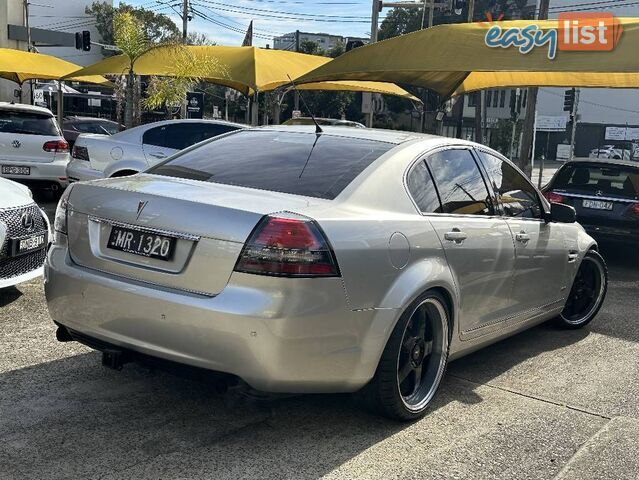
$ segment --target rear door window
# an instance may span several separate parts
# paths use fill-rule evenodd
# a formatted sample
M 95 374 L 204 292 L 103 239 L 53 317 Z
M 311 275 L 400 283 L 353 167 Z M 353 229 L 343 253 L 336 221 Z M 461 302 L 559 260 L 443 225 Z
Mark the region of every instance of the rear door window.
M 584 163 L 583 165 L 575 164 L 566 165 L 561 168 L 554 180 L 552 185 L 553 189 L 573 191 L 586 194 L 634 199 L 639 198 L 639 169 L 627 166 L 592 164 Z
M 540 199 L 535 189 L 529 181 L 514 168 L 506 162 L 495 156 L 482 151 L 477 151 L 479 156 L 486 169 L 494 191 L 503 208 L 505 215 L 510 217 L 529 218 L 542 218 L 542 209 Z
M 450 149 L 437 152 L 428 157 L 427 163 L 436 185 L 442 205 L 435 213 L 463 214 L 472 215 L 490 215 L 494 213 L 489 193 L 479 168 L 469 150 L 465 149 Z
M 0 133 L 28 134 L 32 135 L 51 136 L 59 136 L 60 134 L 57 123 L 53 117 L 49 115 L 32 112 L 28 112 L 9 110 L 0 110 Z
M 225 125 L 221 125 L 193 122 L 184 122 L 159 126 L 149 130 L 144 134 L 143 141 L 144 144 L 158 146 L 177 150 L 181 150 L 200 142 L 237 128 Z
M 151 169 L 150 173 L 253 188 L 328 199 L 333 199 L 371 163 L 396 145 L 389 143 L 363 139 L 295 132 L 263 131 L 239 131 L 238 133 L 217 139 L 176 157 Z

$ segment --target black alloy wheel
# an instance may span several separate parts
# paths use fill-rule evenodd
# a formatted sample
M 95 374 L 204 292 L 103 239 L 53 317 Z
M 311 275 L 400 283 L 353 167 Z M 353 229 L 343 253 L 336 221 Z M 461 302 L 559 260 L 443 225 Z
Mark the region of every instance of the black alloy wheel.
M 566 328 L 580 328 L 588 324 L 595 317 L 602 305 L 607 291 L 608 273 L 605 261 L 598 252 L 591 250 L 584 256 L 575 278 L 564 309 L 560 315 L 559 319 Z

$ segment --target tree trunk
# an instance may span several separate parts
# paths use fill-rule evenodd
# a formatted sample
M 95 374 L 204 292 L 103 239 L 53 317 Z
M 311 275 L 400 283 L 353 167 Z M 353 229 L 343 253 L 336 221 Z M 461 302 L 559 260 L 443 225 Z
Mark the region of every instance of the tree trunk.
M 134 76 L 133 71 L 134 70 L 130 69 L 127 76 L 126 82 L 125 101 L 125 106 L 124 123 L 127 128 L 131 128 L 133 125 L 133 111 L 134 107 L 133 102 Z

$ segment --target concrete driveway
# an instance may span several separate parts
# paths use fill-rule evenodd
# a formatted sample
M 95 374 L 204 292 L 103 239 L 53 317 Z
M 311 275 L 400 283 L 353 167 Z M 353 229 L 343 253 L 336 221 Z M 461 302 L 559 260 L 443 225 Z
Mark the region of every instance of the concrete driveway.
M 274 479 L 338 478 L 473 479 L 636 479 L 639 475 L 639 326 L 637 322 L 637 296 L 639 292 L 639 258 L 634 249 L 603 246 L 610 268 L 610 294 L 600 315 L 585 331 L 563 331 L 546 324 L 452 363 L 430 414 L 415 424 L 399 424 L 361 412 L 349 395 L 300 396 L 260 403 L 235 394 L 219 395 L 206 383 L 132 365 L 117 373 L 100 366 L 100 355 L 76 343 L 58 344 L 44 302 L 41 281 L 34 281 L 0 293 L 0 478 L 112 478 L 161 479 L 194 478 L 235 479 L 245 478 Z

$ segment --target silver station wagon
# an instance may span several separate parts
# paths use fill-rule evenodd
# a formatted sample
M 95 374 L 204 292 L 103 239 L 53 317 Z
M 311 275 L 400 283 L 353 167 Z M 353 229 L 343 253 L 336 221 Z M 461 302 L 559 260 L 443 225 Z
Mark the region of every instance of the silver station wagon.
M 63 194 L 56 214 L 54 242 L 48 253 L 44 279 L 48 304 L 60 341 L 79 341 L 103 352 L 102 363 L 118 369 L 128 361 L 154 360 L 215 371 L 241 385 L 268 392 L 358 392 L 367 405 L 383 415 L 409 421 L 426 413 L 444 373 L 447 362 L 551 318 L 568 328 L 580 328 L 592 320 L 604 301 L 608 274 L 595 242 L 576 222 L 572 207 L 549 203 L 509 160 L 486 147 L 459 140 L 404 132 L 330 127 L 320 133 L 308 126 L 252 128 L 228 134 L 185 150 L 145 172 L 133 176 L 75 184 Z

